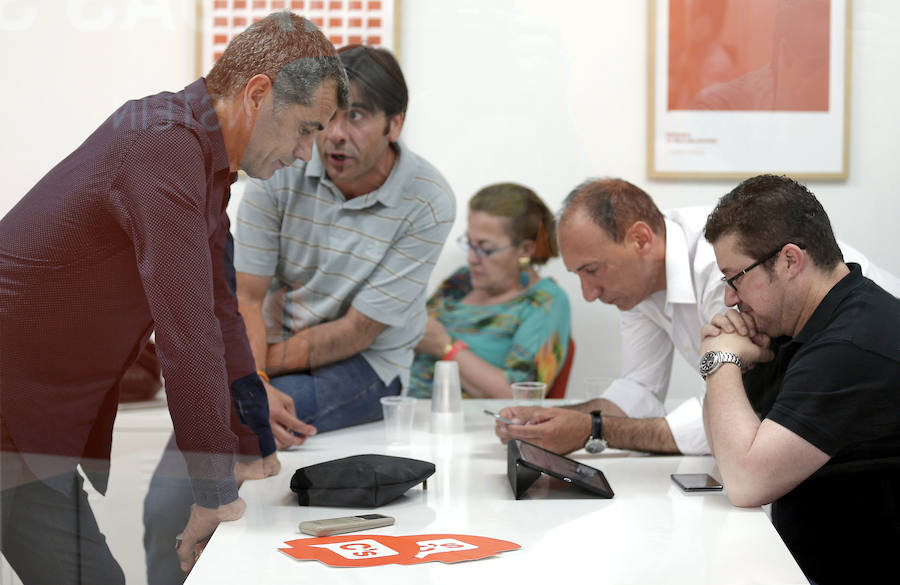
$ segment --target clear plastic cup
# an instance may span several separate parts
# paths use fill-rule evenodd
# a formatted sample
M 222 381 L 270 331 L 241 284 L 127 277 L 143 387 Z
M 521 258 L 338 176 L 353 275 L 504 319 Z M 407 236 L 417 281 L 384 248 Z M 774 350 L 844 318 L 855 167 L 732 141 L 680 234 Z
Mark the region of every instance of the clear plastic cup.
M 411 440 L 416 403 L 416 399 L 408 396 L 387 396 L 381 398 L 385 427 L 385 438 L 389 444 L 408 444 Z
M 544 382 L 527 381 L 525 382 L 516 382 L 511 384 L 513 399 L 520 405 L 530 404 L 539 405 L 544 398 L 547 386 Z
M 450 360 L 436 361 L 432 388 L 431 409 L 431 431 L 437 433 L 447 433 L 461 432 L 464 426 L 463 419 L 461 388 L 458 363 Z

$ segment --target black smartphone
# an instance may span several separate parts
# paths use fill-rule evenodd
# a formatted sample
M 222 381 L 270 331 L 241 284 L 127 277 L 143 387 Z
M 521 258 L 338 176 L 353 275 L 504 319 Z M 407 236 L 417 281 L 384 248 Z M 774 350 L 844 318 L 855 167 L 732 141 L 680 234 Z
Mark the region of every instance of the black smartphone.
M 671 479 L 685 492 L 721 491 L 723 488 L 722 484 L 708 474 L 702 473 L 692 473 L 690 474 L 670 474 Z

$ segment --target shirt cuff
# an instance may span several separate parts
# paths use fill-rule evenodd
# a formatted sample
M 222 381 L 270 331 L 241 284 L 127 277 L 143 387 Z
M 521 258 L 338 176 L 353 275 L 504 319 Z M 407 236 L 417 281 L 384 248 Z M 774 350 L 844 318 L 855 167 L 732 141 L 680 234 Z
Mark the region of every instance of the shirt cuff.
M 207 479 L 192 479 L 191 484 L 195 503 L 200 506 L 213 509 L 226 505 L 234 501 L 238 498 L 238 487 L 234 478 L 234 477 L 219 480 Z
M 214 508 L 231 503 L 238 497 L 238 487 L 235 480 L 234 473 L 235 459 L 233 453 L 212 453 L 190 452 L 180 450 L 189 471 L 191 487 L 195 503 L 206 508 Z
M 619 378 L 612 383 L 604 393 L 602 397 L 617 405 L 631 418 L 638 418 L 661 417 L 665 415 L 665 411 L 663 403 L 643 386 L 625 378 Z
M 681 404 L 665 417 L 677 447 L 683 455 L 709 455 L 710 451 L 703 425 L 701 399 L 691 398 Z
M 231 385 L 231 393 L 236 412 L 241 422 L 249 427 L 257 437 L 261 456 L 265 457 L 276 451 L 276 445 L 271 429 L 269 418 L 268 400 L 265 387 L 255 371 L 254 372 L 234 381 Z

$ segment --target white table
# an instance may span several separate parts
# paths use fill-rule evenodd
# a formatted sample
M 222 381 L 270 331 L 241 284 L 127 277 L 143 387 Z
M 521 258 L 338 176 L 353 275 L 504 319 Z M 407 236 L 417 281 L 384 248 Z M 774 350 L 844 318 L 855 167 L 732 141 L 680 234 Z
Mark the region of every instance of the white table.
M 429 401 L 420 401 L 411 446 L 387 446 L 382 423 L 374 423 L 323 434 L 292 451 L 280 453 L 282 472 L 276 477 L 246 483 L 240 490 L 248 509 L 243 519 L 220 525 L 188 579 L 187 585 L 217 584 L 404 584 L 558 583 L 649 584 L 807 583 L 762 509 L 735 509 L 723 494 L 685 495 L 670 481 L 669 473 L 715 472 L 711 457 L 653 457 L 612 450 L 595 456 L 579 450 L 573 458 L 603 470 L 616 494 L 612 500 L 596 499 L 557 480 L 542 476 L 522 500 L 514 500 L 506 475 L 506 449 L 493 434 L 493 419 L 480 412 L 486 407 L 499 411 L 504 401 L 465 401 L 466 427 L 463 434 L 434 434 L 429 431 Z M 298 561 L 278 551 L 285 541 L 306 537 L 297 528 L 305 520 L 370 513 L 369 509 L 301 507 L 288 486 L 295 468 L 360 453 L 382 453 L 428 460 L 436 463 L 436 473 L 428 481 L 427 492 L 418 486 L 376 512 L 396 517 L 396 525 L 367 531 L 372 534 L 401 535 L 448 533 L 486 536 L 519 543 L 522 549 L 475 561 L 452 564 L 433 562 L 410 566 L 390 565 L 367 568 L 335 568 L 316 561 Z

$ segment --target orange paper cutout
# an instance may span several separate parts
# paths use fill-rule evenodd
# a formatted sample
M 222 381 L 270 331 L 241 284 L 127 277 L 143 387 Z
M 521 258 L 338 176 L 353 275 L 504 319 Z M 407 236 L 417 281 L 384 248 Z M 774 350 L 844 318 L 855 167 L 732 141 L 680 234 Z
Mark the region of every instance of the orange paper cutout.
M 383 535 L 365 534 L 299 539 L 284 542 L 291 547 L 278 549 L 290 556 L 302 560 L 316 560 L 332 566 L 349 567 L 364 567 L 391 564 L 411 565 L 435 561 L 452 563 L 479 559 L 495 555 L 501 552 L 522 548 L 518 544 L 493 538 L 468 535 L 446 534 L 413 535 L 400 537 Z
M 420 549 L 415 542 L 391 536 L 367 534 L 298 539 L 284 542 L 292 548 L 278 549 L 297 559 L 313 559 L 332 566 L 355 567 L 377 566 L 396 563 L 400 559 L 414 558 Z
M 394 562 L 398 564 L 409 565 L 437 561 L 448 563 L 453 563 L 480 559 L 504 552 L 521 548 L 517 543 L 486 537 L 469 535 L 449 534 L 431 534 L 429 535 L 414 535 L 402 537 L 415 542 L 419 548 L 419 552 L 411 559 L 399 559 Z

